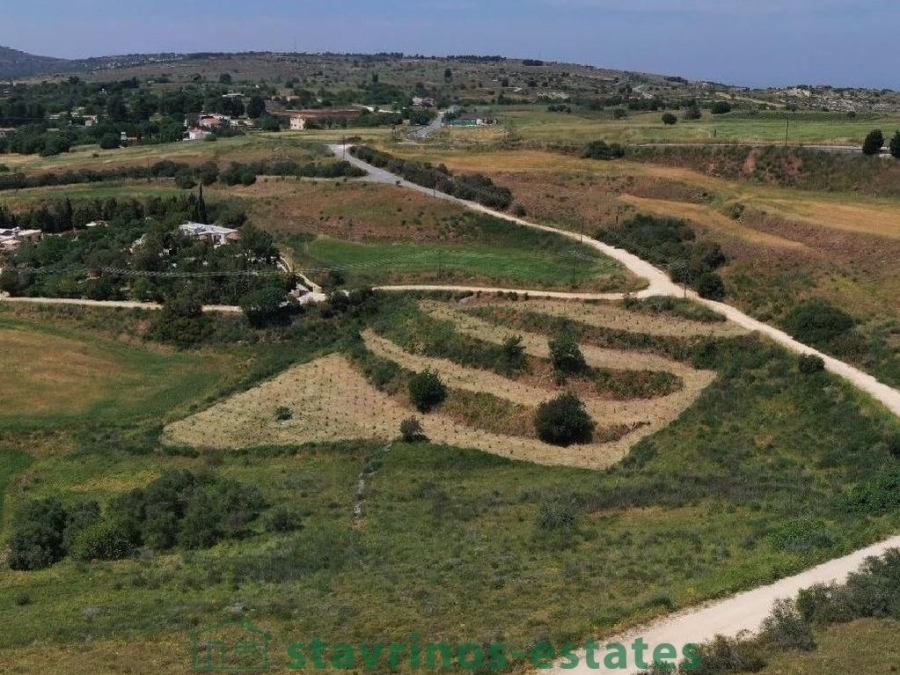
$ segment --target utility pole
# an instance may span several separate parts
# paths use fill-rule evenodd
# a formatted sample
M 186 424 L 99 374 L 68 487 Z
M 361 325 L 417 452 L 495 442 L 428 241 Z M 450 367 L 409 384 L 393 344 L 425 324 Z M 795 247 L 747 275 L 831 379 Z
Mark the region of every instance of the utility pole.
M 346 157 L 346 137 L 342 135 L 342 161 L 345 161 Z

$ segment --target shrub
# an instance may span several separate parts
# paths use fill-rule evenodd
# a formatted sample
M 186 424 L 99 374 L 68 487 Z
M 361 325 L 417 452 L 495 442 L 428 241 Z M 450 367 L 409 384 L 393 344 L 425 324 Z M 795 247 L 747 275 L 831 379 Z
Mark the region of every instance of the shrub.
M 118 560 L 128 556 L 133 552 L 133 547 L 128 529 L 121 523 L 114 520 L 101 520 L 81 531 L 75 538 L 70 552 L 75 558 L 83 561 L 102 560 Z
M 558 376 L 583 373 L 587 370 L 587 364 L 578 344 L 571 330 L 566 327 L 559 331 L 548 341 L 551 363 Z
M 426 370 L 415 375 L 410 379 L 409 388 L 410 400 L 419 412 L 424 413 L 429 412 L 442 403 L 447 398 L 447 389 L 437 372 L 430 370 Z
M 604 141 L 598 140 L 589 143 L 582 151 L 580 157 L 601 160 L 611 160 L 621 158 L 625 156 L 625 151 L 623 147 L 618 144 L 608 144 Z
M 726 294 L 725 286 L 721 277 L 716 272 L 705 272 L 699 276 L 696 285 L 697 291 L 701 298 L 713 300 L 720 300 L 724 298 Z
M 175 185 L 180 189 L 187 190 L 193 189 L 196 185 L 196 183 L 193 178 L 189 173 L 178 173 L 174 178 Z
M 900 131 L 896 131 L 889 144 L 890 154 L 895 158 L 900 159 Z M 2 171 L 1 167 L 0 171 Z
M 402 440 L 407 443 L 414 443 L 427 440 L 422 426 L 419 420 L 413 416 L 402 421 L 400 425 L 400 431 Z
M 711 113 L 714 115 L 718 115 L 725 114 L 731 112 L 732 108 L 729 102 L 723 101 L 717 101 L 712 104 L 711 109 Z
M 272 511 L 269 516 L 267 524 L 267 528 L 270 532 L 283 533 L 295 531 L 302 528 L 302 516 L 298 511 L 284 507 L 280 507 Z
M 11 569 L 28 571 L 46 568 L 61 560 L 65 556 L 64 535 L 67 523 L 67 513 L 59 499 L 52 497 L 46 499 L 34 501 L 26 504 L 18 511 L 14 520 L 14 528 L 10 546 L 9 564 Z
M 702 646 L 699 651 L 699 664 L 697 668 L 685 671 L 698 675 L 720 675 L 726 673 L 749 673 L 762 671 L 766 664 L 760 653 L 760 649 L 752 643 L 726 637 L 719 635 L 709 643 Z
M 810 354 L 805 354 L 800 356 L 798 364 L 798 369 L 801 374 L 812 374 L 824 371 L 825 367 L 824 360 L 820 357 Z
M 505 339 L 501 347 L 498 361 L 495 367 L 496 372 L 507 376 L 525 369 L 527 366 L 527 359 L 520 334 Z
M 120 136 L 113 133 L 107 133 L 102 136 L 99 141 L 99 145 L 101 149 L 115 149 L 119 147 L 121 142 Z
M 298 305 L 293 298 L 288 296 L 287 292 L 281 287 L 273 285 L 268 285 L 243 296 L 240 300 L 239 304 L 245 317 L 253 328 L 262 328 L 268 326 L 287 323 L 294 312 L 298 310 Z
M 844 311 L 832 305 L 824 299 L 814 298 L 798 304 L 785 318 L 783 322 L 784 327 L 793 337 L 806 344 L 819 347 L 828 347 L 832 341 L 850 331 L 855 325 L 854 319 Z
M 545 531 L 564 530 L 572 529 L 576 525 L 577 519 L 577 514 L 576 510 L 571 502 L 562 502 L 555 500 L 545 500 L 540 507 L 537 523 L 538 528 Z
M 539 438 L 549 444 L 564 447 L 577 443 L 589 443 L 593 438 L 595 424 L 588 414 L 582 401 L 576 394 L 568 392 L 540 405 L 535 416 L 535 427 Z
M 673 113 L 667 112 L 662 115 L 662 121 L 665 125 L 670 126 L 677 124 L 677 118 Z
M 285 421 L 293 419 L 293 413 L 291 409 L 284 406 L 282 406 L 276 409 L 275 417 L 277 421 Z
M 882 130 L 872 130 L 866 137 L 863 144 L 862 149 L 863 154 L 871 156 L 879 153 L 884 145 L 885 139 Z
M 887 444 L 886 442 L 888 452 L 895 458 L 900 459 L 900 434 L 895 434 L 887 440 Z
M 185 292 L 179 295 L 168 298 L 164 303 L 162 308 L 151 323 L 148 333 L 152 338 L 160 341 L 173 343 L 182 348 L 186 348 L 199 344 L 206 338 L 210 331 L 211 323 L 208 317 L 204 315 L 202 306 L 196 298 Z
M 795 650 L 810 651 L 815 649 L 816 645 L 812 630 L 797 608 L 795 601 L 788 599 L 779 599 L 775 604 L 773 611 L 763 622 L 760 633 L 760 639 L 763 644 L 768 644 L 783 650 Z

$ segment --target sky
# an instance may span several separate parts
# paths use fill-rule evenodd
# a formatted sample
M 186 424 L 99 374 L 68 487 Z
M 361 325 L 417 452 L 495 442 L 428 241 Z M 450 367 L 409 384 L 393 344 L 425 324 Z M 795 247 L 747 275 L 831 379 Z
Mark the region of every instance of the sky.
M 0 16 L 0 45 L 42 55 L 70 58 L 133 53 L 214 51 L 391 52 L 432 55 L 479 54 L 561 61 L 749 86 L 830 85 L 900 89 L 900 72 L 893 30 L 900 22 L 900 3 L 895 0 L 418 0 L 273 0 L 249 1 L 145 0 L 4 0 Z

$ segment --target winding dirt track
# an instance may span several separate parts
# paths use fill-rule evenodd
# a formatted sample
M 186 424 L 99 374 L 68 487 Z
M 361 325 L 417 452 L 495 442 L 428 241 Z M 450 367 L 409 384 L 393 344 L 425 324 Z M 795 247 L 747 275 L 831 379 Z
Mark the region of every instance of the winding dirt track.
M 718 634 L 734 637 L 741 632 L 756 632 L 778 598 L 793 597 L 801 589 L 819 583 L 843 582 L 849 574 L 857 570 L 867 557 L 880 555 L 891 548 L 900 548 L 900 535 L 852 554 L 829 562 L 805 572 L 727 599 L 710 603 L 664 619 L 625 634 L 605 638 L 604 644 L 615 643 L 630 645 L 636 637 L 642 637 L 651 649 L 662 643 L 674 644 L 680 653 L 683 644 L 707 642 Z M 410 183 L 397 176 L 363 162 L 348 154 L 346 159 L 370 173 L 365 180 L 396 185 L 412 189 L 463 205 L 467 208 L 528 227 L 553 232 L 588 245 L 620 262 L 633 273 L 648 280 L 650 286 L 636 295 L 642 297 L 657 295 L 680 296 L 685 295 L 723 314 L 731 321 L 746 329 L 759 332 L 796 353 L 817 355 L 824 360 L 827 370 L 845 379 L 880 402 L 896 415 L 900 416 L 900 392 L 880 382 L 869 374 L 800 343 L 782 331 L 761 322 L 726 304 L 702 299 L 692 292 L 687 292 L 673 283 L 663 271 L 630 253 L 568 231 L 534 223 Z M 630 660 L 631 670 L 600 668 L 591 668 L 582 653 L 577 669 L 562 669 L 558 663 L 551 672 L 555 675 L 621 674 L 641 670 Z M 528 290 L 529 296 L 542 297 L 561 297 L 545 295 Z M 332 151 L 341 152 L 341 146 L 332 146 Z M 597 664 L 603 665 L 602 652 Z
M 604 643 L 614 642 L 628 644 L 639 635 L 652 647 L 664 642 L 680 647 L 684 644 L 702 642 L 718 634 L 734 636 L 743 631 L 755 632 L 777 598 L 793 596 L 800 589 L 818 583 L 841 582 L 869 556 L 879 555 L 892 548 L 900 548 L 900 535 L 802 573 L 724 600 L 714 602 L 664 619 L 629 633 L 605 638 Z M 900 391 L 891 388 L 865 372 L 804 345 L 782 331 L 761 322 L 726 304 L 702 299 L 674 284 L 665 273 L 630 253 L 568 231 L 531 222 L 413 184 L 383 170 L 366 164 L 348 154 L 347 160 L 370 173 L 364 180 L 400 186 L 460 204 L 464 207 L 531 228 L 555 233 L 590 246 L 621 263 L 633 273 L 648 280 L 649 287 L 634 295 L 640 297 L 660 295 L 689 297 L 717 311 L 739 326 L 763 334 L 796 353 L 818 355 L 829 371 L 843 378 L 881 403 L 894 414 L 900 416 Z M 491 293 L 515 291 L 533 297 L 582 300 L 622 298 L 622 294 L 591 294 L 528 290 L 450 286 L 390 286 L 380 288 L 385 291 L 442 290 Z M 130 308 L 159 309 L 158 305 L 146 303 L 51 299 L 47 298 L 4 298 L 0 295 L 0 301 Z M 578 668 L 563 671 L 559 666 L 551 672 L 560 675 L 564 672 L 575 675 L 634 672 L 620 669 L 591 669 L 583 658 Z M 204 308 L 208 311 L 239 312 L 238 307 L 218 306 Z M 330 146 L 336 154 L 341 154 L 342 146 Z

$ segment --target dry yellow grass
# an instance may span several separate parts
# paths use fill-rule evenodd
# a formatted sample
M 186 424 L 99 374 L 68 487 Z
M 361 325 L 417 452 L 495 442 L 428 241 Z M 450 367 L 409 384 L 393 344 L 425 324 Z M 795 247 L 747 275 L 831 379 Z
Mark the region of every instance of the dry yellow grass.
M 0 362 L 0 415 L 56 413 L 73 413 L 84 409 L 100 400 L 108 391 L 107 383 L 113 373 L 118 371 L 121 364 L 94 349 L 87 343 L 31 331 L 0 328 L 0 346 L 4 355 Z
M 536 312 L 569 319 L 592 326 L 655 335 L 677 337 L 718 336 L 731 336 L 745 334 L 746 330 L 730 322 L 715 323 L 694 321 L 670 316 L 656 316 L 630 311 L 611 303 L 586 303 L 578 301 L 531 299 L 525 304 L 519 301 L 505 301 L 491 299 L 491 306 Z M 443 303 L 422 302 L 423 309 L 437 316 L 445 314 L 455 320 L 465 315 L 465 310 L 454 310 Z
M 196 446 L 233 449 L 265 444 L 301 444 L 307 442 L 380 438 L 387 441 L 398 437 L 400 421 L 416 414 L 412 408 L 406 408 L 374 388 L 341 356 L 333 355 L 293 369 L 250 391 L 243 393 L 189 418 L 169 425 L 164 432 L 165 442 Z M 467 427 L 439 414 L 429 414 L 421 420 L 425 432 L 432 442 L 478 449 L 505 457 L 550 465 L 566 465 L 599 468 L 608 466 L 622 458 L 622 451 L 615 443 L 604 446 L 575 446 L 565 450 L 533 440 L 498 435 Z M 278 422 L 275 418 L 277 407 L 290 407 L 295 415 L 291 421 Z
M 641 212 L 664 217 L 682 218 L 709 227 L 713 232 L 729 235 L 748 242 L 774 248 L 807 251 L 807 247 L 802 243 L 747 227 L 708 206 L 668 200 L 643 198 L 627 195 L 621 195 L 618 200 L 633 206 Z
M 51 646 L 40 644 L 24 648 L 0 651 L 0 673 L 22 675 L 111 675 L 123 673 L 134 675 L 187 675 L 192 672 L 191 642 L 187 632 L 163 637 L 151 641 L 118 639 L 100 640 L 88 640 L 80 644 Z
M 624 425 L 636 429 L 614 442 L 577 446 L 565 451 L 541 443 L 524 458 L 541 463 L 574 465 L 596 468 L 608 466 L 620 460 L 635 443 L 672 423 L 715 378 L 715 372 L 694 370 L 676 362 L 653 355 L 624 352 L 581 346 L 586 360 L 590 366 L 629 369 L 666 370 L 682 378 L 683 388 L 675 393 L 649 400 L 613 401 L 592 397 L 585 398 L 585 406 L 591 417 L 601 426 Z M 547 388 L 535 387 L 512 381 L 490 372 L 466 368 L 446 360 L 408 353 L 395 344 L 370 332 L 363 335 L 368 349 L 411 370 L 436 370 L 448 386 L 469 391 L 484 392 L 524 405 L 536 406 L 556 395 L 553 382 L 547 382 Z M 502 342 L 510 333 L 464 315 L 457 329 L 489 341 Z M 523 345 L 529 354 L 546 357 L 548 344 L 543 336 L 523 334 Z M 562 462 L 558 459 L 576 460 Z
M 837 203 L 833 201 L 806 199 L 802 197 L 787 199 L 765 199 L 764 203 L 787 217 L 797 219 L 827 228 L 836 229 L 854 233 L 871 234 L 893 239 L 900 239 L 900 221 L 897 217 L 898 207 L 896 203 L 871 202 L 867 203 Z

